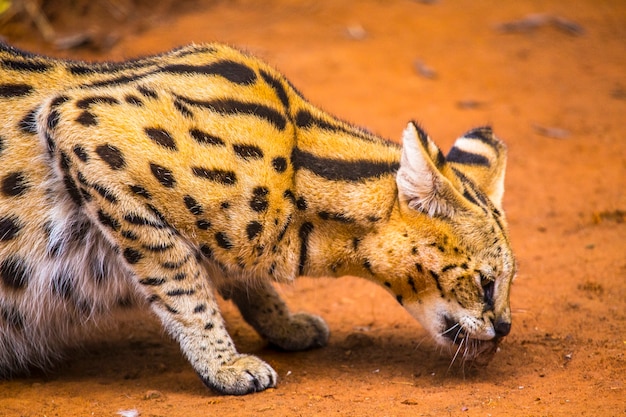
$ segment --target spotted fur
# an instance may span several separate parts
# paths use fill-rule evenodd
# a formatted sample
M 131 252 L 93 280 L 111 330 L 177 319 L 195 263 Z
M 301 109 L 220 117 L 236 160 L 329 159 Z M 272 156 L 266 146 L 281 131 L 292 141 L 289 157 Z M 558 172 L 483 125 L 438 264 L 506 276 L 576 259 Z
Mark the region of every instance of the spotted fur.
M 213 291 L 236 303 L 246 320 L 269 342 L 289 351 L 326 345 L 329 331 L 319 316 L 290 313 L 272 286 L 272 281 L 289 282 L 299 275 L 324 276 L 358 275 L 383 285 L 443 346 L 463 346 L 466 359 L 488 359 L 510 328 L 509 286 L 515 270 L 501 205 L 506 155 L 504 146 L 486 126 L 464 134 L 446 157 L 415 123 L 408 123 L 401 146 L 345 123 L 313 107 L 281 75 L 255 58 L 221 45 L 190 46 L 157 56 L 127 62 L 94 64 L 49 59 L 1 45 L 0 54 L 0 375 L 8 377 L 34 366 L 46 366 L 117 308 L 151 307 L 206 385 L 222 393 L 243 394 L 275 386 L 278 377 L 271 367 L 256 357 L 238 353 L 225 329 Z

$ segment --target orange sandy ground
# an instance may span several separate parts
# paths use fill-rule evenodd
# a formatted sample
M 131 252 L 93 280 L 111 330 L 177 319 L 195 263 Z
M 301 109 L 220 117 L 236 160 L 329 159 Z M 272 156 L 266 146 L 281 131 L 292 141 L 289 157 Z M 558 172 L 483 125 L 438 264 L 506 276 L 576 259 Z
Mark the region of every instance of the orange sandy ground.
M 501 2 L 481 0 L 438 1 L 431 5 L 409 0 L 386 1 L 242 0 L 229 2 L 196 1 L 179 10 L 175 1 L 162 14 L 145 7 L 125 22 L 116 21 L 108 31 L 117 42 L 101 54 L 90 50 L 56 51 L 41 41 L 35 31 L 3 33 L 15 45 L 57 56 L 115 60 L 156 52 L 190 42 L 220 41 L 246 48 L 280 68 L 311 100 L 330 111 L 396 140 L 408 120 L 416 118 L 445 150 L 456 136 L 473 126 L 490 123 L 510 147 L 505 203 L 520 270 L 512 290 L 513 330 L 488 368 L 478 373 L 449 369 L 450 355 L 439 350 L 424 332 L 386 292 L 358 278 L 304 280 L 282 289 L 292 307 L 322 314 L 333 331 L 328 348 L 293 354 L 269 350 L 228 303 L 223 310 L 239 349 L 266 358 L 281 376 L 278 388 L 245 397 L 220 397 L 206 389 L 180 354 L 177 345 L 164 336 L 154 319 L 144 314 L 127 320 L 117 332 L 105 334 L 50 373 L 0 382 L 0 416 L 114 416 L 120 410 L 137 409 L 141 416 L 301 416 L 324 415 L 359 416 L 562 416 L 626 416 L 626 124 L 626 2 L 615 0 Z M 496 25 L 541 12 L 579 23 L 585 33 L 575 35 L 553 24 L 513 33 L 498 32 Z M 436 72 L 436 78 L 426 78 L 415 69 L 418 60 Z M 97 22 L 102 34 L 110 23 L 103 13 Z M 65 32 L 72 33 L 73 25 L 65 19 Z

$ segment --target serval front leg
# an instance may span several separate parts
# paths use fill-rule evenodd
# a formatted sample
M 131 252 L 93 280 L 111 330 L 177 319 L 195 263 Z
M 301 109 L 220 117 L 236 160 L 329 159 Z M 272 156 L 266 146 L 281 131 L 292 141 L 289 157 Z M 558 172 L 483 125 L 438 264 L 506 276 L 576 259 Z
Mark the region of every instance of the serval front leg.
M 122 249 L 122 256 L 133 272 L 141 290 L 149 300 L 153 309 L 170 335 L 177 340 L 183 353 L 206 385 L 220 393 L 240 395 L 276 386 L 277 374 L 269 365 L 256 357 L 238 353 L 230 336 L 227 332 L 208 276 L 196 251 L 174 230 L 147 209 L 137 208 L 132 214 L 128 213 L 121 219 L 115 219 L 112 214 L 107 214 L 111 219 L 104 223 L 118 222 L 118 231 L 111 229 L 107 231 Z M 143 229 L 131 239 L 123 237 L 127 222 Z
M 307 313 L 300 313 L 292 314 L 271 283 L 266 281 L 258 282 L 254 279 L 254 283 L 248 286 L 236 285 L 220 289 L 221 294 L 227 299 L 231 299 L 238 307 L 244 318 L 257 332 L 275 346 L 288 351 L 299 351 L 324 346 L 328 343 L 329 333 L 327 325 L 320 317 Z

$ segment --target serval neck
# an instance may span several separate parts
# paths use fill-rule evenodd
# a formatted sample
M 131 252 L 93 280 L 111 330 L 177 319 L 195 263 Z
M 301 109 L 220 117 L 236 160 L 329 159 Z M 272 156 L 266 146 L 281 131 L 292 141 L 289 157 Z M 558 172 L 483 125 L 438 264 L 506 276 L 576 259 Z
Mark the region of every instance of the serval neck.
M 296 144 L 291 157 L 296 172 L 295 179 L 297 199 L 296 203 L 300 214 L 296 224 L 299 228 L 300 254 L 299 275 L 323 276 L 363 275 L 368 273 L 358 253 L 360 238 L 371 232 L 388 219 L 397 200 L 395 174 L 399 166 L 401 149 L 398 145 L 325 115 L 325 113 L 300 110 L 295 117 L 297 131 Z

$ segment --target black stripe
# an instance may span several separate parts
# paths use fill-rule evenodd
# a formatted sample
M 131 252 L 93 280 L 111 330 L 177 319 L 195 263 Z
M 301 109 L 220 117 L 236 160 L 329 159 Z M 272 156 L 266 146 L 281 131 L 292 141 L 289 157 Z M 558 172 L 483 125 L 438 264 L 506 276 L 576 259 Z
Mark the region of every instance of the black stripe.
M 204 108 L 226 115 L 252 115 L 266 120 L 272 124 L 281 131 L 285 129 L 287 122 L 286 117 L 278 111 L 270 107 L 257 103 L 244 102 L 232 99 L 226 99 L 207 101 L 195 100 L 180 96 L 177 96 L 178 99 L 190 105 Z
M 200 167 L 192 167 L 192 171 L 195 176 L 226 185 L 233 185 L 237 182 L 236 173 L 233 171 L 227 171 L 223 170 L 215 169 L 214 170 Z
M 118 200 L 114 193 L 113 194 L 110 190 L 103 186 L 99 184 L 95 183 L 91 184 L 90 184 L 93 189 L 104 198 L 108 201 L 115 204 Z
M 123 217 L 125 221 L 131 224 L 141 226 L 147 226 L 156 228 L 160 229 L 165 227 L 163 223 L 154 222 L 144 217 L 134 214 L 127 214 Z
M 254 159 L 261 159 L 264 157 L 264 153 L 260 147 L 253 145 L 238 144 L 234 144 L 233 149 L 236 155 L 241 158 L 245 160 Z
M 453 147 L 448 154 L 446 158 L 447 162 L 459 163 L 469 165 L 476 165 L 490 167 L 490 163 L 489 159 L 482 155 L 465 151 L 457 147 Z
M 265 71 L 261 70 L 260 73 L 265 82 L 275 91 L 277 96 L 280 100 L 286 110 L 288 110 L 290 105 L 288 96 L 282 83 L 277 79 L 273 77 Z
M 190 134 L 198 143 L 203 144 L 213 145 L 220 146 L 224 146 L 226 142 L 220 138 L 209 133 L 202 131 L 198 129 L 191 129 L 189 132 Z
M 354 219 L 342 213 L 336 213 L 324 211 L 322 211 L 318 213 L 319 217 L 324 220 L 329 220 L 336 221 L 342 223 L 354 223 L 355 221 Z
M 427 150 L 429 150 L 428 141 L 428 135 L 418 123 L 414 121 L 410 122 L 413 124 L 418 134 L 418 137 L 423 147 Z
M 294 147 L 291 155 L 292 163 L 296 169 L 306 169 L 323 178 L 333 181 L 350 181 L 355 182 L 374 178 L 378 178 L 388 174 L 395 174 L 399 168 L 399 162 L 388 162 L 364 160 L 350 161 L 319 157 Z
M 87 97 L 80 100 L 76 102 L 76 106 L 80 109 L 86 110 L 89 109 L 92 104 L 109 104 L 107 105 L 121 104 L 116 98 L 108 96 L 90 96 L 92 97 Z
M 465 138 L 470 139 L 475 139 L 480 141 L 494 148 L 497 153 L 499 143 L 494 139 L 492 128 L 489 126 L 483 126 L 471 130 L 462 136 Z
M 12 70 L 21 71 L 40 72 L 44 72 L 50 69 L 50 65 L 46 63 L 42 62 L 28 61 L 24 61 L 16 60 L 6 59 L 1 61 L 3 66 L 8 69 Z
M 312 223 L 306 222 L 300 227 L 299 231 L 299 235 L 301 242 L 299 264 L 299 275 L 302 275 L 304 272 L 304 268 L 307 260 L 308 252 L 308 243 L 310 235 L 314 227 Z
M 11 97 L 17 97 L 24 96 L 29 94 L 33 91 L 33 87 L 29 85 L 25 84 L 15 83 L 9 83 L 7 84 L 0 84 L 0 97 L 6 98 Z
M 27 113 L 26 115 L 18 124 L 19 128 L 23 133 L 30 134 L 37 134 L 37 119 L 36 119 L 38 108 L 36 108 Z M 1 91 L 0 94 L 1 97 Z M 1 90 L 1 85 L 0 88 Z
M 309 112 L 305 110 L 300 110 L 297 114 L 295 120 L 297 127 L 304 129 L 309 129 L 313 127 L 324 130 L 328 130 L 334 132 L 344 133 L 371 142 L 376 140 L 364 132 L 359 130 L 356 126 L 349 129 L 343 126 L 336 124 L 332 124 L 314 116 Z
M 217 75 L 223 77 L 236 84 L 247 85 L 253 84 L 257 78 L 256 74 L 252 69 L 245 65 L 234 61 L 224 60 L 205 65 L 174 64 L 168 65 L 162 68 L 162 72 L 177 74 Z
M 150 286 L 159 286 L 165 283 L 166 279 L 165 278 L 155 277 L 148 277 L 139 280 L 139 283 L 143 285 Z

